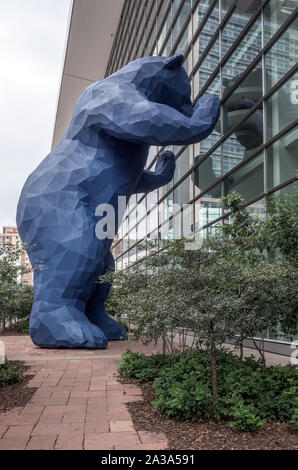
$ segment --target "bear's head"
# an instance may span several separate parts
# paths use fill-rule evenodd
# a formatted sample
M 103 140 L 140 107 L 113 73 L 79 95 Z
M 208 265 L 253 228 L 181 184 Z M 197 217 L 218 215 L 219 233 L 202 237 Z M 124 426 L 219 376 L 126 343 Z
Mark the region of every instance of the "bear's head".
M 183 59 L 183 55 L 176 55 L 172 57 L 149 56 L 134 60 L 110 77 L 114 79 L 128 80 L 151 101 L 164 104 L 174 108 L 186 115 L 191 116 L 193 112 L 191 100 L 191 88 L 188 76 L 182 65 Z

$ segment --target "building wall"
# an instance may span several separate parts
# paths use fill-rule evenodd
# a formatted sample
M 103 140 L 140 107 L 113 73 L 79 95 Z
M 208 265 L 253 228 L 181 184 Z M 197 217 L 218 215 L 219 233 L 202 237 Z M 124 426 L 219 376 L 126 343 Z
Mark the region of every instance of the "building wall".
M 17 227 L 11 226 L 3 226 L 2 234 L 0 234 L 1 241 L 0 246 L 10 245 L 17 246 L 21 246 L 21 240 L 18 231 Z M 23 249 L 20 256 L 20 262 L 23 268 L 29 271 L 24 273 L 23 273 L 21 277 L 21 281 L 24 286 L 33 286 L 33 273 L 31 264 L 28 255 L 24 249 Z
M 298 141 L 298 75 L 297 71 L 298 35 L 297 0 L 273 0 L 269 1 L 253 0 L 126 0 L 107 69 L 106 77 L 132 60 L 145 55 L 172 55 L 176 53 L 184 54 L 184 65 L 189 75 L 192 87 L 192 97 L 195 102 L 204 92 L 216 93 L 222 100 L 221 117 L 213 133 L 202 143 L 185 147 L 168 147 L 176 154 L 177 166 L 173 182 L 151 194 L 133 196 L 116 239 L 114 250 L 117 269 L 125 269 L 149 254 L 151 249 L 145 241 L 162 237 L 174 238 L 182 223 L 192 232 L 199 232 L 204 236 L 214 230 L 217 225 L 225 222 L 225 215 L 219 205 L 220 198 L 234 191 L 241 193 L 250 211 L 264 218 L 266 205 L 273 194 L 284 194 L 291 191 L 297 167 Z M 153 168 L 158 154 L 163 148 L 151 147 L 147 168 Z M 181 217 L 177 205 L 188 204 Z

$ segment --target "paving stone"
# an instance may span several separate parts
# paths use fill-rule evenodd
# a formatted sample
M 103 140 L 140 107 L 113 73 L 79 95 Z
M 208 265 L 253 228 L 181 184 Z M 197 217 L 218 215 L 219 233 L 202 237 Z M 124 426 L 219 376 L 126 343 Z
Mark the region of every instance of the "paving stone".
M 33 428 L 33 425 L 12 425 L 11 427 L 10 425 L 4 436 L 4 438 L 20 438 L 28 436 L 28 438 Z
M 0 424 L 0 440 L 2 437 L 8 429 L 9 426 L 4 424 Z
M 28 441 L 28 438 L 24 437 L 22 438 L 6 438 L 0 439 L 0 450 L 24 450 Z
M 55 434 L 58 435 L 71 434 L 75 432 L 83 432 L 84 427 L 83 423 L 67 423 L 62 424 L 48 424 L 50 425 L 42 424 L 37 424 L 33 430 L 31 435 L 36 435 L 38 436 Z
M 85 434 L 84 450 L 111 450 L 117 445 L 134 447 L 140 444 L 139 438 L 136 433 L 121 433 L 113 432 L 107 433 Z
M 54 449 L 55 442 L 58 436 L 54 435 L 44 435 L 42 436 L 32 436 L 29 441 L 26 447 L 26 450 L 50 450 Z
M 83 448 L 84 434 L 82 433 L 74 433 L 71 435 L 59 435 L 55 445 L 55 450 L 82 450 Z
M 167 438 L 165 434 L 163 433 L 153 433 L 145 431 L 138 431 L 138 433 L 142 443 L 145 444 L 158 443 L 167 441 Z
M 130 420 L 125 420 L 121 421 L 110 421 L 110 428 L 111 432 L 133 432 L 134 430 L 133 422 Z

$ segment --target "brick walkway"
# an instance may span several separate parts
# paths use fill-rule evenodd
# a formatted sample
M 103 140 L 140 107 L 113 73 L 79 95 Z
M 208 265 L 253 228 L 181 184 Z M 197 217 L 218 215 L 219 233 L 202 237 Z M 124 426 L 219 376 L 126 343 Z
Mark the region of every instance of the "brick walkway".
M 38 389 L 25 407 L 14 408 L 6 413 L 0 414 L 0 450 L 17 449 L 51 449 L 122 450 L 149 449 L 167 449 L 166 435 L 136 431 L 126 406 L 129 401 L 142 400 L 141 389 L 136 385 L 121 385 L 117 380 L 117 366 L 125 349 L 129 347 L 136 351 L 150 353 L 159 351 L 158 347 L 149 346 L 147 347 L 127 341 L 111 342 L 106 350 L 49 350 L 36 348 L 28 336 L 5 336 L 0 338 L 4 342 L 7 358 L 13 360 L 24 360 L 29 367 L 28 374 L 34 374 L 28 385 Z

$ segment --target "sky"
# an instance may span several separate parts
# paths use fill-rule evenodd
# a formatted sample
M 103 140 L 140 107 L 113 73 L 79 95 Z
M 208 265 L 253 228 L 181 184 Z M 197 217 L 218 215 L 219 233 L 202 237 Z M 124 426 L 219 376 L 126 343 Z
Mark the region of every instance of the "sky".
M 71 4 L 71 0 L 0 0 L 0 160 L 0 232 L 3 225 L 15 225 L 16 208 L 22 187 L 27 177 L 45 157 L 50 152 L 52 139 L 67 36 L 67 30 Z

